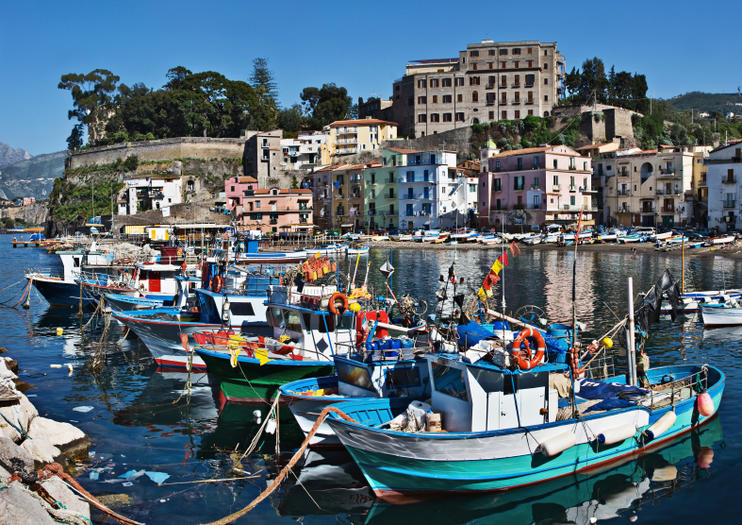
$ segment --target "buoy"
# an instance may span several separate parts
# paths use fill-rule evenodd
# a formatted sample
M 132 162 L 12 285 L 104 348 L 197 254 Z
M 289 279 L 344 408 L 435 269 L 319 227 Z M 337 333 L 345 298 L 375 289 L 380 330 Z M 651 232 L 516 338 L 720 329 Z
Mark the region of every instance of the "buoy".
M 613 345 L 613 342 L 611 338 L 607 337 L 606 337 L 602 339 L 602 343 L 607 349 L 611 349 Z
M 56 330 L 56 335 L 58 336 L 62 336 L 64 332 L 63 328 L 61 327 L 57 327 Z
M 570 432 L 565 432 L 549 438 L 540 443 L 536 450 L 537 451 L 548 457 L 553 457 L 566 450 L 572 447 L 576 444 L 576 438 L 574 434 Z
M 714 453 L 713 449 L 704 446 L 700 448 L 696 456 L 696 461 L 699 468 L 706 469 L 710 468 L 711 464 L 713 463 Z
M 696 407 L 700 415 L 707 417 L 711 416 L 714 411 L 714 402 L 709 393 L 704 391 L 697 396 Z
M 359 303 L 355 302 L 354 302 L 349 305 L 349 309 L 354 313 L 358 313 L 361 309 L 361 305 Z
M 650 440 L 654 439 L 658 436 L 665 432 L 675 423 L 676 419 L 676 414 L 672 411 L 668 411 L 644 432 L 645 436 Z
M 636 433 L 636 427 L 633 425 L 625 425 L 607 429 L 598 434 L 597 438 L 599 443 L 607 445 L 611 445 L 622 442 L 627 439 L 634 436 Z

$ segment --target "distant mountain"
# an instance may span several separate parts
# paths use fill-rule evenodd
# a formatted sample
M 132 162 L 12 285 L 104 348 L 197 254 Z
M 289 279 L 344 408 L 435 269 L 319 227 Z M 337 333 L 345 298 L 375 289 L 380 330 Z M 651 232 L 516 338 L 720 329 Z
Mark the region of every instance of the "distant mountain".
M 0 168 L 25 160 L 31 159 L 32 155 L 21 148 L 15 149 L 8 145 L 0 142 Z
M 700 112 L 702 111 L 710 113 L 717 112 L 724 114 L 730 112 L 737 114 L 742 113 L 742 96 L 736 93 L 727 93 L 729 94 L 717 93 L 691 92 L 668 99 L 669 101 L 676 110 L 681 111 L 693 109 Z
M 4 167 L 0 169 L 0 198 L 14 199 L 20 197 L 28 197 L 32 196 L 39 200 L 47 198 L 53 186 L 55 178 L 62 176 L 67 152 L 63 151 L 55 153 L 36 156 Z

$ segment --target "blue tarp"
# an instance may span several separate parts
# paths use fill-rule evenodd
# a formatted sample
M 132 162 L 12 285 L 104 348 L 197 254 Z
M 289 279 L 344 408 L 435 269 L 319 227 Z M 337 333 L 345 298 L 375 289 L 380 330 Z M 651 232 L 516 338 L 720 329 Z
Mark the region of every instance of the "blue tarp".
M 612 383 L 585 379 L 580 382 L 579 397 L 588 400 L 602 400 L 601 402 L 589 408 L 588 411 L 607 410 L 618 408 L 622 408 L 634 405 L 646 395 L 649 391 L 639 387 L 616 383 Z

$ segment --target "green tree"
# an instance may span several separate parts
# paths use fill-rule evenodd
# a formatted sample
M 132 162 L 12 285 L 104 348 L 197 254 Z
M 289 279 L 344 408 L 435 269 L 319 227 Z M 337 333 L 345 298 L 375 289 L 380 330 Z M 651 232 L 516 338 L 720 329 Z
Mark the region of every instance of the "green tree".
M 301 128 L 304 120 L 301 106 L 299 104 L 295 104 L 288 108 L 282 109 L 279 113 L 279 127 L 288 132 L 298 132 Z
M 85 125 L 88 131 L 88 142 L 94 144 L 103 136 L 106 123 L 114 109 L 112 96 L 116 89 L 120 77 L 105 69 L 96 69 L 86 74 L 70 73 L 62 76 L 58 85 L 58 89 L 70 90 L 73 100 L 73 109 L 68 112 L 68 119 L 77 119 L 79 123 Z M 74 139 L 71 134 L 70 139 Z
M 308 124 L 311 129 L 320 129 L 324 126 L 334 121 L 344 119 L 348 117 L 351 111 L 352 105 L 352 100 L 348 95 L 346 88 L 337 86 L 333 83 L 323 84 L 322 88 L 310 87 L 304 88 L 300 96 L 304 105 L 305 113 L 309 115 Z
M 260 57 L 253 59 L 253 71 L 250 80 L 254 89 L 256 90 L 259 100 L 265 97 L 270 97 L 275 101 L 277 98 L 277 90 L 275 81 L 272 73 L 268 67 L 267 59 Z
M 67 143 L 69 151 L 75 151 L 82 147 L 83 143 L 83 124 L 79 123 L 74 126 L 70 135 L 67 139 Z

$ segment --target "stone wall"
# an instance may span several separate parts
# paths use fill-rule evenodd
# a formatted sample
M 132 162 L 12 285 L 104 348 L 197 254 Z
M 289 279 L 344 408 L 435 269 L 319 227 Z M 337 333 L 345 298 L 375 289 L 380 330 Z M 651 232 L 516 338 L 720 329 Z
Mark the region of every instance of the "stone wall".
M 118 230 L 127 225 L 142 225 L 151 226 L 151 225 L 208 223 L 229 225 L 231 220 L 231 216 L 222 212 L 211 210 L 217 208 L 216 202 L 209 202 L 189 203 L 173 205 L 169 207 L 169 216 L 163 217 L 162 210 L 150 210 L 132 215 L 117 215 L 114 219 L 114 228 Z
M 462 128 L 425 136 L 414 139 L 399 139 L 385 142 L 384 147 L 396 147 L 408 149 L 415 149 L 424 151 L 442 149 L 450 151 L 455 151 L 459 153 L 459 160 L 463 160 L 470 152 L 472 133 L 470 125 Z M 474 152 L 478 158 L 478 152 Z
M 190 158 L 199 159 L 215 159 L 244 158 L 245 138 L 237 139 L 229 139 L 190 137 L 182 137 L 138 142 L 133 142 L 101 147 L 86 148 L 71 155 L 67 160 L 67 168 L 73 168 L 114 163 L 117 159 L 124 160 L 130 156 L 136 156 L 140 162 Z
M 46 222 L 48 215 L 48 210 L 45 203 L 37 203 L 30 206 L 0 208 L 0 218 L 7 217 L 13 218 L 15 220 L 21 219 L 28 224 L 40 225 Z

